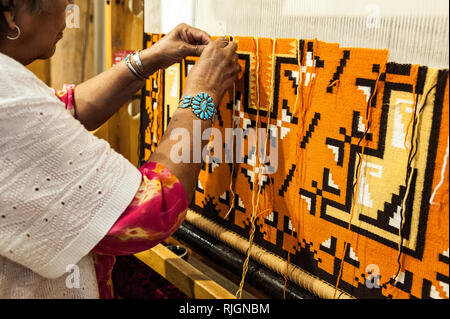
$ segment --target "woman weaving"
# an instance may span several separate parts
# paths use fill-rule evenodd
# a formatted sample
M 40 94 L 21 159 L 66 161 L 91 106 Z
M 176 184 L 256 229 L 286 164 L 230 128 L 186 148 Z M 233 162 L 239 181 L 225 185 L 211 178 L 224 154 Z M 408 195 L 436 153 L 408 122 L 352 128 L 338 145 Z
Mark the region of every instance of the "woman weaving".
M 202 130 L 210 127 L 224 93 L 233 83 L 239 71 L 235 44 L 222 39 L 213 42 L 206 32 L 181 24 L 150 49 L 135 53 L 111 69 L 77 86 L 67 86 L 60 93 L 49 88 L 24 67 L 37 59 L 48 59 L 54 54 L 56 44 L 64 35 L 66 6 L 74 2 L 66 0 L 0 0 L 0 298 L 112 298 L 111 272 L 115 261 L 114 256 L 129 255 L 148 249 L 170 236 L 182 222 L 194 191 L 201 164 L 174 164 L 169 157 L 171 147 L 177 142 L 169 139 L 171 131 L 180 126 L 192 132 L 194 120 L 201 118 Z M 175 112 L 164 137 L 148 163 L 138 169 L 110 148 L 109 144 L 88 133 L 103 124 L 144 85 L 145 79 L 159 69 L 166 68 L 191 55 L 200 56 L 198 64 L 192 69 L 187 80 L 184 95 L 192 97 Z M 79 267 L 80 287 L 71 289 L 66 286 L 67 271 L 75 264 Z M 195 112 L 194 96 L 207 101 L 206 112 Z

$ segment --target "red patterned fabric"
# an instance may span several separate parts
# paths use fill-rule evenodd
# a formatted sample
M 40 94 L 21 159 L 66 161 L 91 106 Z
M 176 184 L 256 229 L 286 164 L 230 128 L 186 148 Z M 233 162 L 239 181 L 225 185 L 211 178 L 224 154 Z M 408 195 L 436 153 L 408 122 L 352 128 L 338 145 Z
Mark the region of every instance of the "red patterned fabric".
M 58 98 L 65 104 L 67 110 L 76 118 L 76 112 L 74 100 L 74 93 L 75 85 L 64 85 L 62 90 L 58 91 L 55 90 L 55 93 Z

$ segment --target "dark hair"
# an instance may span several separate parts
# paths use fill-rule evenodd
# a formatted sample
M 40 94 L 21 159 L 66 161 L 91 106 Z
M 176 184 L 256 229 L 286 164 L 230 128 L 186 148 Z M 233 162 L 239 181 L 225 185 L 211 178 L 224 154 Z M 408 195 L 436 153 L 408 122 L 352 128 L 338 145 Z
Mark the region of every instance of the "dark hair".
M 14 0 L 0 0 L 0 35 L 2 35 L 8 30 L 8 26 L 3 15 L 3 12 L 7 12 L 12 10 L 14 8 L 13 1 Z M 26 5 L 28 10 L 35 13 L 40 13 L 44 6 L 44 0 L 25 0 Z
M 44 3 L 44 0 L 25 0 L 25 2 L 29 10 L 36 12 L 42 11 Z M 9 11 L 14 7 L 13 4 L 13 0 L 0 0 L 0 12 Z M 6 3 L 6 4 L 3 3 L 7 2 Z

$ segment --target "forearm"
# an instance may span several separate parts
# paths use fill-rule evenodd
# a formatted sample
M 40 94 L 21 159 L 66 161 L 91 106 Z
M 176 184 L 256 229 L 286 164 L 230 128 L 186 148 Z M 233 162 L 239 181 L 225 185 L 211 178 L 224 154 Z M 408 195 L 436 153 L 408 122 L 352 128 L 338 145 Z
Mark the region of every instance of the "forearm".
M 200 163 L 193 163 L 194 155 L 194 152 L 202 151 L 209 141 L 206 139 L 201 141 L 201 150 L 195 150 L 193 140 L 194 138 L 201 139 L 204 131 L 205 130 L 211 127 L 211 120 L 203 121 L 198 119 L 194 114 L 191 109 L 178 109 L 174 114 L 171 120 L 160 144 L 150 158 L 150 162 L 157 162 L 162 164 L 179 179 L 185 190 L 187 199 L 189 203 L 192 199 L 202 164 Z M 181 141 L 177 140 L 171 140 L 170 137 L 175 128 L 185 128 L 189 134 L 189 140 L 184 139 L 182 147 L 190 150 L 190 163 L 174 163 L 170 157 L 171 151 L 173 147 Z M 194 120 L 201 124 L 201 136 L 194 136 Z M 180 148 L 178 144 L 176 149 Z M 197 156 L 202 155 L 201 154 L 195 154 Z
M 123 61 L 110 69 L 83 83 L 77 86 L 75 90 L 75 100 L 77 116 L 78 120 L 90 131 L 95 130 L 108 120 L 118 109 L 133 97 L 139 89 L 145 85 L 145 82 L 137 78 L 128 68 L 125 62 Z M 151 75 L 156 71 L 156 67 L 152 67 Z

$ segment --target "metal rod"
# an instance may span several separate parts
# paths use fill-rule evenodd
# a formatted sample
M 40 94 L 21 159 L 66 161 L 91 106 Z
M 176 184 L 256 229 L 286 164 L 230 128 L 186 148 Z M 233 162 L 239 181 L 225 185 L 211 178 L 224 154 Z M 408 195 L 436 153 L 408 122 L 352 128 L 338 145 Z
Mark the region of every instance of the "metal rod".
M 242 270 L 242 266 L 245 259 L 245 256 L 218 240 L 214 238 L 187 222 L 184 222 L 173 236 L 188 245 L 197 252 L 205 255 L 209 257 L 222 267 L 227 269 L 236 274 L 240 274 Z M 253 286 L 268 296 L 275 299 L 279 299 L 283 298 L 284 284 L 284 277 L 275 273 L 264 266 L 251 260 L 249 264 L 246 281 Z M 286 299 L 318 299 L 316 296 L 298 286 L 288 280 L 286 287 Z

